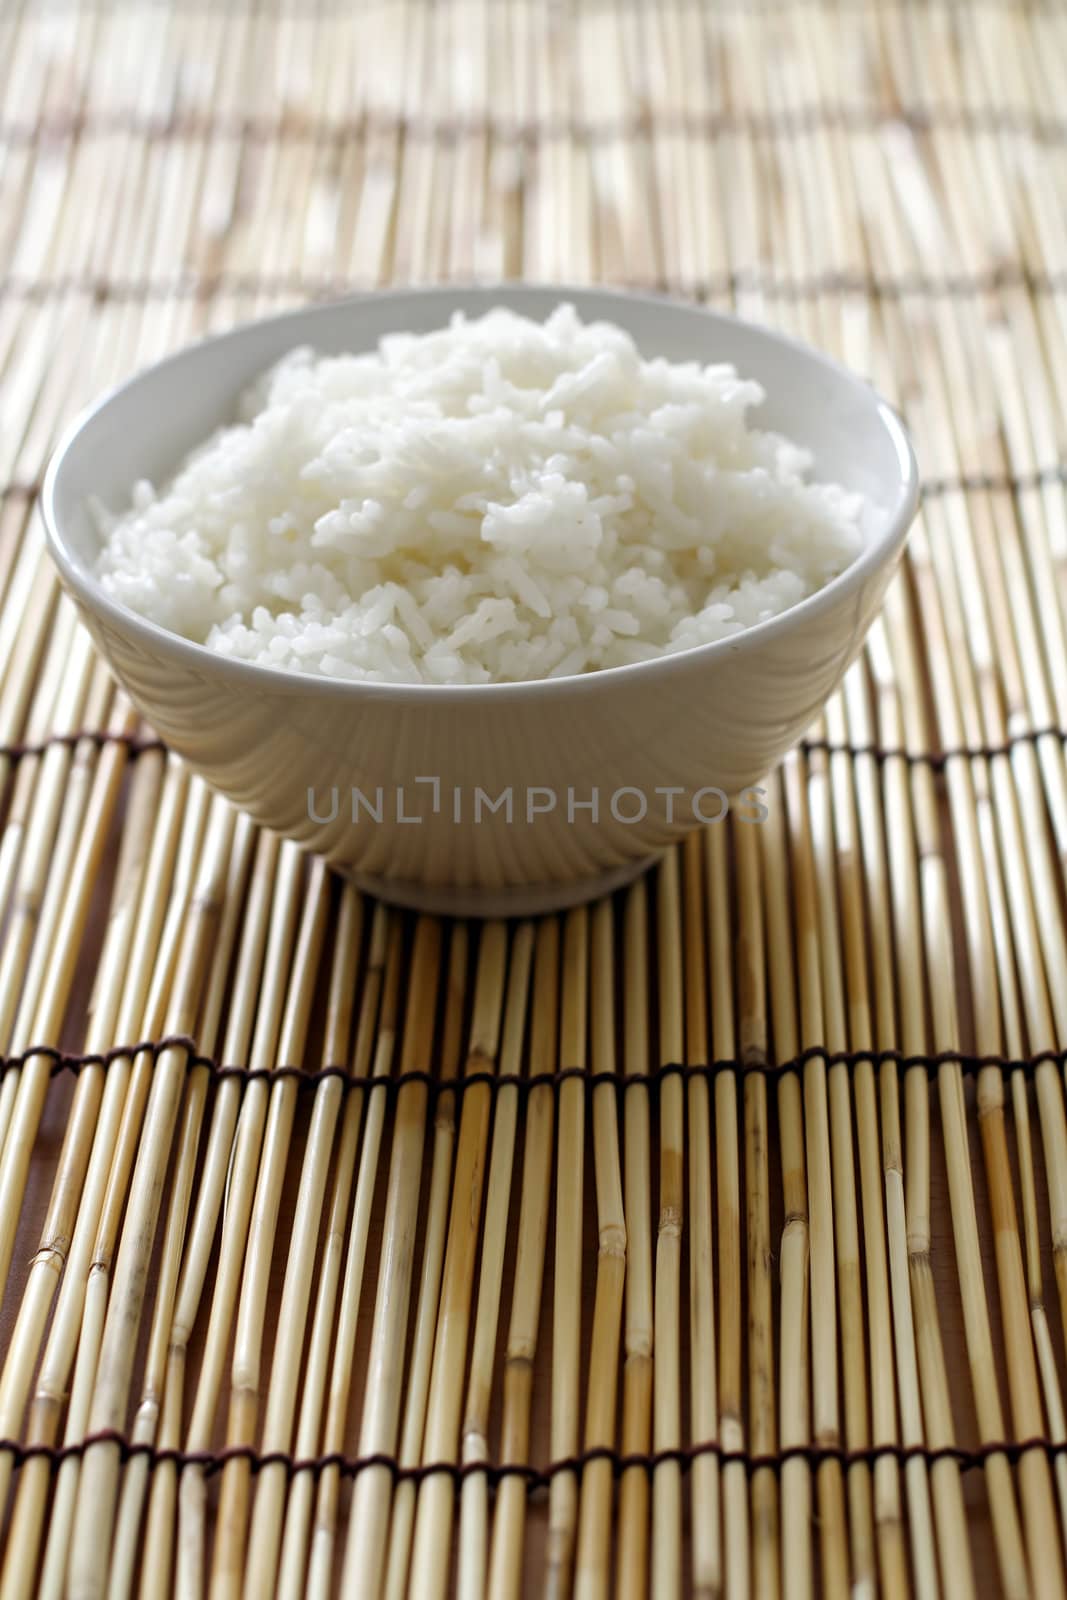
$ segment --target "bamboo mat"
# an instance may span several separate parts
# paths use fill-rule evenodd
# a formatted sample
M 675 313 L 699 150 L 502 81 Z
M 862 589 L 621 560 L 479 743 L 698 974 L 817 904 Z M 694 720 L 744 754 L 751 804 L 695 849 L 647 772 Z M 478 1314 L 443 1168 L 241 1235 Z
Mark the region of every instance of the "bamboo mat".
M 1067 1306 L 1067 766 L 1067 114 L 1067 8 L 977 3 L 407 0 L 376 4 L 43 4 L 0 7 L 0 1172 L 2 1600 L 18 1596 L 608 1596 L 1063 1595 L 1067 1496 L 1064 1317 Z M 44 559 L 35 493 L 58 426 L 102 387 L 196 335 L 300 300 L 388 282 L 510 277 L 653 285 L 789 329 L 867 372 L 908 414 L 926 489 L 905 572 L 844 691 L 769 785 L 764 827 L 711 827 L 617 901 L 531 925 L 442 924 L 388 913 L 216 801 L 137 722 L 93 655 Z

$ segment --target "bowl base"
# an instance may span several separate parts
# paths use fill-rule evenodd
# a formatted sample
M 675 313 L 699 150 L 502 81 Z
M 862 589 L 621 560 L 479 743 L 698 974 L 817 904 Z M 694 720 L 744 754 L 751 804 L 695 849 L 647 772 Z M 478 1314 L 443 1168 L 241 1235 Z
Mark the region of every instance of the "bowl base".
M 498 889 L 465 888 L 389 879 L 344 868 L 339 869 L 362 892 L 398 907 L 441 916 L 490 919 L 533 916 L 564 910 L 611 893 L 627 884 L 661 859 L 661 853 L 657 853 L 586 878 L 559 884 L 523 885 Z

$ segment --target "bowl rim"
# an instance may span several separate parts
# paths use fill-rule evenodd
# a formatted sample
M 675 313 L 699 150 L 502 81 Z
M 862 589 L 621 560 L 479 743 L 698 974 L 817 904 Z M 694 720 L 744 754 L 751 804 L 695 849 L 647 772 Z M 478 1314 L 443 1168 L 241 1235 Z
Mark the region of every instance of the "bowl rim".
M 747 654 L 816 619 L 863 586 L 865 580 L 884 566 L 901 546 L 920 503 L 920 476 L 914 447 L 900 413 L 866 380 L 814 346 L 774 328 L 670 295 L 609 285 L 503 280 L 496 283 L 453 282 L 365 291 L 290 308 L 193 340 L 101 393 L 66 425 L 50 458 L 41 489 L 40 505 L 48 551 L 69 589 L 91 614 L 100 616 L 147 648 L 163 651 L 181 665 L 203 669 L 250 690 L 325 695 L 343 699 L 451 703 L 609 692 L 635 678 L 684 672 L 721 656 Z M 336 678 L 257 663 L 222 654 L 161 626 L 109 596 L 65 539 L 55 503 L 65 463 L 84 427 L 129 389 L 199 351 L 247 336 L 254 329 L 291 323 L 297 345 L 299 324 L 312 312 L 379 301 L 401 310 L 405 303 L 440 299 L 445 317 L 450 297 L 484 295 L 488 311 L 495 297 L 555 295 L 560 302 L 588 303 L 595 298 L 671 309 L 732 326 L 820 366 L 871 403 L 892 444 L 901 472 L 896 500 L 859 555 L 843 571 L 811 595 L 777 615 L 726 637 L 642 661 L 564 676 L 487 683 L 435 684 Z

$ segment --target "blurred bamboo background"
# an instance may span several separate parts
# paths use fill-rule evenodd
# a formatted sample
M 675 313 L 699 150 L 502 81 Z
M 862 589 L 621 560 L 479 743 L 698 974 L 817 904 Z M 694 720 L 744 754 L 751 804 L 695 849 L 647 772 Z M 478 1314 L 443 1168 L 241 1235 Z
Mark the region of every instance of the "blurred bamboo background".
M 5 1281 L 0 1378 L 0 1596 L 553 1596 L 1063 1596 L 1067 1518 L 1064 1312 L 1067 1308 L 1067 497 L 1067 7 L 1049 0 L 661 0 L 434 0 L 8 4 L 0 14 L 0 1272 Z M 196 335 L 303 300 L 394 282 L 514 277 L 648 286 L 732 309 L 811 340 L 875 379 L 908 416 L 926 491 L 904 571 L 847 687 L 769 785 L 765 827 L 710 827 L 618 899 L 532 925 L 437 923 L 374 905 L 213 798 L 129 711 L 56 589 L 35 509 L 42 470 L 60 425 L 103 387 Z

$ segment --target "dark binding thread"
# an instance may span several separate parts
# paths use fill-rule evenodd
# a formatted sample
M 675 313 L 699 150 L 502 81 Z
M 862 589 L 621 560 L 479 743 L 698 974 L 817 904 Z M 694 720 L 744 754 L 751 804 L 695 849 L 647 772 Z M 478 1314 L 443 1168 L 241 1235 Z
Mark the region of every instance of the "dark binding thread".
M 1067 731 L 1053 725 L 1034 730 L 1022 730 L 1003 743 L 953 747 L 937 751 L 910 750 L 904 747 L 882 746 L 876 743 L 853 744 L 813 738 L 802 739 L 796 747 L 806 754 L 842 755 L 853 759 L 860 756 L 869 756 L 881 765 L 896 760 L 917 766 L 927 766 L 939 771 L 955 760 L 991 760 L 1011 756 L 1018 746 L 1037 745 L 1048 739 L 1067 742 Z
M 1036 270 L 1019 263 L 1006 263 L 980 271 L 887 275 L 852 269 L 830 270 L 809 275 L 782 274 L 766 267 L 749 267 L 690 281 L 664 276 L 626 280 L 624 287 L 672 294 L 695 300 L 750 293 L 777 300 L 800 301 L 836 294 L 868 295 L 887 300 L 918 298 L 967 300 L 1014 288 L 1045 295 L 1067 291 L 1067 269 Z M 0 279 L 0 295 L 33 303 L 73 294 L 85 294 L 98 302 L 185 299 L 209 300 L 223 293 L 239 298 L 274 295 L 313 299 L 328 298 L 380 287 L 376 281 L 330 274 L 217 272 L 204 274 L 186 269 L 169 278 L 138 277 L 123 279 L 82 272 L 61 274 L 48 278 L 27 278 L 8 275 Z
M 982 1442 L 978 1447 L 903 1445 L 888 1442 L 855 1450 L 832 1444 L 796 1444 L 768 1454 L 728 1449 L 715 1440 L 645 1453 L 624 1453 L 607 1446 L 593 1447 L 542 1466 L 511 1462 L 431 1462 L 407 1466 L 385 1452 L 350 1458 L 339 1452 L 304 1458 L 282 1451 L 260 1451 L 250 1445 L 233 1445 L 217 1451 L 185 1451 L 131 1440 L 116 1430 L 100 1430 L 63 1446 L 0 1440 L 0 1453 L 11 1456 L 16 1470 L 33 1461 L 45 1461 L 53 1471 L 66 1460 L 83 1458 L 91 1449 L 115 1448 L 124 1463 L 136 1458 L 146 1460 L 151 1470 L 165 1464 L 213 1475 L 235 1462 L 245 1463 L 253 1475 L 269 1468 L 282 1467 L 290 1478 L 303 1473 L 317 1478 L 330 1469 L 349 1479 L 369 1470 L 385 1468 L 395 1482 L 420 1482 L 434 1476 L 449 1476 L 458 1487 L 468 1476 L 484 1477 L 494 1489 L 507 1478 L 521 1479 L 529 1492 L 547 1489 L 560 1473 L 581 1475 L 591 1463 L 608 1461 L 615 1479 L 635 1470 L 651 1475 L 662 1465 L 673 1464 L 688 1472 L 695 1461 L 710 1456 L 724 1465 L 740 1463 L 750 1476 L 760 1472 L 779 1473 L 788 1462 L 804 1459 L 814 1470 L 826 1462 L 836 1462 L 845 1469 L 891 1459 L 902 1467 L 916 1459 L 932 1465 L 949 1459 L 963 1471 L 982 1469 L 992 1458 L 1004 1458 L 1014 1466 L 1027 1454 L 1039 1452 L 1053 1462 L 1067 1451 L 1067 1442 L 1057 1442 L 1043 1436 Z
M 146 737 L 103 729 L 82 729 L 69 732 L 53 732 L 40 741 L 0 745 L 0 758 L 15 761 L 42 755 L 54 746 L 66 746 L 72 749 L 83 743 L 88 743 L 102 749 L 108 746 L 126 746 L 130 755 L 134 757 L 154 751 L 165 752 L 168 748 L 158 737 Z
M 422 1086 L 433 1100 L 461 1095 L 480 1085 L 499 1092 L 510 1087 L 524 1098 L 541 1089 L 553 1091 L 567 1081 L 578 1081 L 589 1091 L 608 1086 L 623 1094 L 638 1086 L 654 1092 L 665 1079 L 710 1080 L 724 1073 L 777 1078 L 818 1061 L 828 1068 L 895 1065 L 902 1072 L 920 1068 L 933 1077 L 944 1066 L 956 1066 L 969 1077 L 989 1068 L 1033 1074 L 1041 1065 L 1067 1066 L 1067 1049 L 1044 1049 L 1027 1057 L 1013 1058 L 998 1053 L 978 1055 L 960 1051 L 904 1052 L 898 1048 L 833 1050 L 817 1043 L 780 1062 L 759 1051 L 700 1063 L 665 1062 L 641 1072 L 622 1073 L 567 1066 L 536 1073 L 505 1073 L 481 1068 L 445 1079 L 429 1069 L 409 1069 L 388 1075 L 353 1077 L 348 1067 L 337 1063 L 309 1069 L 288 1062 L 271 1067 L 248 1067 L 199 1052 L 193 1037 L 181 1033 L 114 1046 L 104 1052 L 67 1052 L 51 1045 L 33 1045 L 0 1060 L 0 1077 L 35 1060 L 48 1062 L 51 1076 L 67 1072 L 76 1075 L 90 1068 L 108 1069 L 118 1059 L 130 1061 L 147 1054 L 157 1061 L 165 1052 L 183 1052 L 186 1070 L 205 1069 L 215 1081 L 274 1084 L 289 1081 L 306 1090 L 336 1079 L 347 1089 L 394 1097 L 407 1087 Z
M 254 145 L 299 141 L 329 146 L 382 136 L 449 146 L 466 139 L 483 138 L 505 145 L 532 145 L 562 138 L 585 145 L 668 136 L 712 139 L 735 136 L 756 140 L 790 139 L 818 133 L 876 133 L 895 126 L 919 134 L 947 131 L 983 136 L 1011 135 L 1051 145 L 1067 141 L 1067 118 L 1023 106 L 925 103 L 867 105 L 842 101 L 810 101 L 768 112 L 723 107 L 698 113 L 665 106 L 630 116 L 597 118 L 575 116 L 518 118 L 495 115 L 418 115 L 369 107 L 358 114 L 337 117 L 302 113 L 279 114 L 185 109 L 163 115 L 141 112 L 131 107 L 81 109 L 24 120 L 0 121 L 0 146 L 23 148 L 38 143 L 121 136 L 155 142 L 180 140 L 239 141 Z

